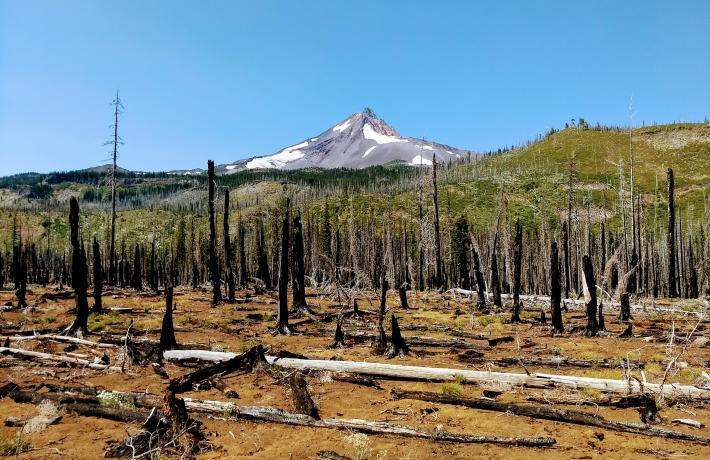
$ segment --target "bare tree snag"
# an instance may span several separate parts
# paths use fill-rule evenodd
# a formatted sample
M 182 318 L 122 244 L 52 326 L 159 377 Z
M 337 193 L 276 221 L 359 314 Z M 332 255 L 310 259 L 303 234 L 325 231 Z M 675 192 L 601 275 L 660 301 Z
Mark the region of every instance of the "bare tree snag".
M 333 342 L 327 348 L 341 348 L 345 347 L 344 334 L 342 330 L 342 326 L 344 318 L 344 315 L 339 315 L 337 319 Z
M 483 312 L 487 311 L 486 304 L 485 284 L 483 276 L 481 272 L 480 265 L 480 260 L 478 252 L 474 249 L 472 249 L 473 263 L 474 272 L 476 280 L 476 284 L 478 300 L 477 299 L 479 312 Z
M 309 392 L 307 383 L 303 375 L 299 370 L 289 376 L 289 383 L 294 401 L 295 411 L 297 413 L 309 416 L 315 420 L 320 420 L 320 416 L 316 405 L 312 399 Z
M 584 255 L 582 260 L 583 264 L 583 274 L 584 288 L 586 304 L 587 324 L 585 331 L 585 335 L 590 336 L 596 336 L 598 328 L 597 315 L 597 297 L 596 293 L 597 289 L 593 268 L 590 257 L 588 255 Z
M 378 320 L 378 335 L 374 344 L 374 354 L 381 355 L 385 353 L 387 349 L 387 337 L 384 330 L 383 323 L 386 310 L 386 295 L 388 288 L 388 284 L 384 268 L 382 271 L 380 306 Z
M 496 250 L 496 245 L 494 242 L 494 247 L 491 256 L 491 280 L 493 295 L 493 303 L 496 308 L 502 308 L 501 287 L 500 279 L 498 271 L 498 266 Z
M 93 292 L 94 304 L 91 310 L 92 313 L 103 313 L 102 302 L 103 274 L 100 250 L 99 244 L 95 236 L 94 238 L 92 251 L 93 259 L 93 278 L 94 288 Z
M 273 331 L 273 335 L 280 334 L 290 335 L 294 332 L 288 321 L 288 289 L 289 267 L 290 215 L 290 198 L 286 197 L 284 216 L 282 224 L 281 249 L 278 288 L 279 294 L 277 316 L 277 328 Z
M 229 215 L 230 209 L 230 193 L 228 188 L 224 192 L 224 202 L 223 225 L 224 254 L 225 262 L 225 274 L 227 285 L 227 296 L 229 302 L 235 302 L 235 278 L 232 267 L 232 253 L 230 233 Z
M 409 354 L 410 350 L 401 334 L 401 331 L 396 317 L 394 314 L 391 315 L 392 341 L 387 352 L 387 356 L 391 358 L 396 356 L 403 357 Z
M 208 207 L 210 232 L 209 245 L 209 266 L 212 285 L 212 306 L 216 305 L 221 302 L 222 298 L 221 291 L 221 283 L 219 267 L 216 251 L 216 233 L 215 210 L 215 183 L 214 160 L 208 160 Z
M 513 311 L 511 319 L 511 322 L 516 323 L 521 322 L 520 314 L 521 306 L 520 296 L 521 284 L 522 252 L 522 227 L 518 218 L 516 222 L 515 230 L 514 253 L 513 298 Z
M 403 309 L 407 309 L 409 308 L 408 304 L 406 283 L 402 283 L 398 289 L 400 301 L 400 307 Z
M 632 320 L 631 310 L 630 306 L 629 293 L 625 292 L 621 294 L 620 301 L 621 305 L 620 310 L 620 315 L 619 319 L 623 322 L 628 322 Z
M 297 213 L 293 220 L 293 239 L 292 243 L 293 265 L 293 272 L 294 276 L 292 281 L 293 301 L 293 306 L 294 312 L 308 316 L 314 316 L 314 312 L 309 307 L 306 300 L 305 287 L 305 265 L 303 235 L 303 228 L 300 213 Z
M 434 219 L 435 241 L 435 282 L 437 290 L 443 287 L 442 259 L 441 252 L 440 225 L 439 217 L 438 198 L 437 175 L 437 170 L 436 155 L 433 155 L 432 160 L 432 178 L 433 190 L 432 195 L 434 207 Z
M 668 296 L 674 298 L 679 296 L 677 287 L 676 270 L 675 223 L 674 187 L 674 179 L 673 170 L 669 168 L 667 172 L 668 210 L 667 248 L 668 256 Z
M 70 227 L 70 240 L 72 248 L 72 285 L 75 291 L 76 317 L 74 321 L 63 333 L 63 335 L 71 335 L 82 338 L 84 334 L 88 334 L 88 319 L 89 311 L 87 295 L 87 271 L 86 257 L 83 246 L 79 240 L 79 204 L 75 197 L 70 198 L 70 213 L 69 217 Z
M 557 242 L 553 240 L 551 247 L 551 254 L 550 258 L 551 262 L 550 276 L 551 280 L 551 293 L 550 297 L 551 307 L 552 325 L 554 332 L 560 334 L 564 332 L 561 308 L 561 295 L 560 268 Z
M 115 245 L 116 225 L 116 173 L 117 167 L 118 145 L 122 143 L 118 134 L 119 119 L 119 115 L 123 106 L 117 89 L 115 98 L 112 103 L 114 110 L 113 139 L 105 143 L 113 146 L 111 178 L 111 217 L 110 238 L 109 261 L 109 283 L 112 287 L 117 285 L 117 262 Z
M 576 410 L 557 409 L 539 405 L 508 403 L 497 402 L 487 398 L 463 398 L 428 392 L 406 391 L 394 389 L 391 393 L 395 399 L 413 399 L 431 402 L 458 405 L 476 409 L 508 413 L 532 418 L 550 420 L 558 422 L 597 427 L 610 430 L 638 434 L 646 436 L 659 437 L 682 440 L 706 444 L 710 444 L 710 438 L 666 429 L 643 424 L 608 420 L 599 415 Z
M 173 322 L 173 289 L 171 285 L 166 288 L 166 310 L 162 322 L 161 333 L 159 347 L 160 357 L 164 351 L 177 348 L 177 344 L 174 331 Z
M 569 229 L 568 222 L 563 222 L 562 228 L 563 240 L 563 254 L 564 262 L 565 284 L 565 298 L 569 298 L 569 294 L 571 287 L 571 277 L 570 256 L 569 233 Z
M 262 220 L 259 219 L 258 237 L 257 244 L 257 254 L 258 274 L 260 279 L 265 283 L 266 289 L 270 291 L 273 287 L 272 285 L 271 274 L 269 268 L 267 255 L 265 247 L 264 228 Z

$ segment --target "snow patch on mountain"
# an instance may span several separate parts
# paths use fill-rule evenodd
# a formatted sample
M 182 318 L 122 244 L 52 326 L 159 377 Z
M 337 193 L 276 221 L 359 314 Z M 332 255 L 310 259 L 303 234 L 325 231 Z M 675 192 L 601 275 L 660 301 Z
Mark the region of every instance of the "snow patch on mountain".
M 308 141 L 304 141 L 304 142 L 284 149 L 280 152 L 271 156 L 255 158 L 248 162 L 245 166 L 248 169 L 257 169 L 280 168 L 290 162 L 303 158 L 305 155 L 300 149 L 307 147 L 309 143 Z
M 366 123 L 362 129 L 364 138 L 369 140 L 373 140 L 379 144 L 384 144 L 402 142 L 409 142 L 404 139 L 397 138 L 380 133 L 374 130 L 370 124 Z
M 378 145 L 376 145 L 366 149 L 368 150 L 364 153 L 363 158 L 367 157 L 377 146 Z
M 332 128 L 332 131 L 337 132 L 341 132 L 348 128 L 350 125 L 352 121 L 350 118 L 348 119 L 342 123 Z
M 424 158 L 420 155 L 416 155 L 412 160 L 412 161 L 408 164 L 412 166 L 416 166 L 425 165 L 430 166 L 433 164 L 431 160 Z

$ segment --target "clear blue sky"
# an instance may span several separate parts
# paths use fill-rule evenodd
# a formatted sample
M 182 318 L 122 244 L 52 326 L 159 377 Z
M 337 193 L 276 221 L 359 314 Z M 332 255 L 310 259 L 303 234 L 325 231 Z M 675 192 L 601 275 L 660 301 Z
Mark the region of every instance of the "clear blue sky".
M 66 1 L 0 0 L 0 176 L 20 172 L 76 169 L 100 164 L 109 156 L 103 142 L 109 138 L 110 101 L 119 87 L 125 104 L 121 133 L 125 141 L 119 163 L 131 169 L 158 170 L 205 166 L 208 157 L 221 164 L 249 156 L 270 153 L 318 133 L 367 105 L 404 135 L 422 137 L 466 149 L 486 150 L 516 143 L 581 116 L 592 122 L 627 124 L 630 99 L 633 95 L 637 122 L 701 121 L 710 114 L 710 1 L 487 1 L 311 1 Z

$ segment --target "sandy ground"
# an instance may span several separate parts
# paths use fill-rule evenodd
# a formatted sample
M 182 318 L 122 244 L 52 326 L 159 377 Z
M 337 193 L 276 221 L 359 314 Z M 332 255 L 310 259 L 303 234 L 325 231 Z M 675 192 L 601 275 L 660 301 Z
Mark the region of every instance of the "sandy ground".
M 510 436 L 553 436 L 558 443 L 552 448 L 530 448 L 436 442 L 432 440 L 368 435 L 367 459 L 487 458 L 530 458 L 541 454 L 548 458 L 710 458 L 710 446 L 534 419 L 507 414 L 411 400 L 394 400 L 388 391 L 394 388 L 443 392 L 443 383 L 381 381 L 382 390 L 313 378 L 307 380 L 322 417 L 360 418 L 409 425 L 432 431 L 442 428 L 455 433 Z M 512 336 L 516 340 L 483 350 L 486 359 L 515 356 L 567 356 L 593 360 L 628 357 L 646 363 L 646 379 L 657 383 L 663 378 L 666 357 L 678 355 L 686 367 L 672 371 L 668 380 L 699 385 L 710 360 L 710 348 L 697 343 L 689 346 L 643 341 L 643 337 L 667 333 L 673 328 L 679 337 L 696 327 L 695 336 L 708 336 L 708 324 L 689 311 L 706 308 L 702 302 L 666 301 L 659 304 L 679 312 L 635 312 L 633 339 L 616 338 L 627 327 L 616 320 L 616 310 L 606 311 L 607 336 L 584 338 L 577 332 L 553 338 L 546 327 L 538 324 L 539 309 L 527 304 L 524 324 L 508 324 L 509 311 L 484 316 L 472 312 L 469 300 L 433 293 L 410 294 L 410 310 L 400 310 L 398 298 L 392 292 L 387 307 L 397 315 L 403 328 L 418 326 L 425 330 L 403 330 L 405 338 L 415 336 L 454 338 L 431 327 L 437 325 L 491 337 Z M 275 323 L 276 297 L 252 295 L 245 291 L 238 292 L 239 303 L 210 307 L 208 291 L 176 291 L 175 329 L 178 343 L 199 343 L 220 351 L 243 351 L 259 342 L 272 351 L 286 350 L 313 358 L 374 361 L 423 366 L 524 372 L 523 367 L 497 367 L 483 361 L 474 365 L 458 362 L 456 349 L 413 346 L 410 357 L 389 359 L 372 355 L 369 343 L 352 343 L 345 349 L 328 349 L 336 322 L 292 320 L 300 334 L 287 337 L 270 335 Z M 352 457 L 356 455 L 347 432 L 225 419 L 195 414 L 205 425 L 205 432 L 214 449 L 198 456 L 205 459 L 224 458 L 314 458 L 319 450 L 332 450 Z M 161 394 L 167 383 L 149 367 L 132 366 L 123 374 L 0 358 L 0 385 L 11 381 L 24 387 L 44 382 Z M 21 438 L 34 448 L 17 458 L 101 458 L 109 440 L 121 440 L 139 426 L 96 418 L 65 414 L 61 422 L 37 433 L 23 433 Z M 104 306 L 138 308 L 140 313 L 91 316 L 89 340 L 97 341 L 111 334 L 124 334 L 130 320 L 134 321 L 137 337 L 158 338 L 164 304 L 162 297 L 127 290 L 113 291 L 104 297 Z M 29 303 L 34 307 L 31 312 L 4 312 L 0 318 L 0 334 L 9 335 L 23 331 L 57 331 L 71 322 L 72 299 L 40 302 L 40 295 L 52 289 L 30 286 Z M 265 374 L 242 374 L 224 379 L 241 396 L 237 403 L 294 409 L 289 387 Z M 710 409 L 688 406 L 662 407 L 660 426 L 710 437 Z M 498 400 L 524 402 L 532 393 L 581 400 L 600 396 L 591 391 L 515 389 L 504 393 Z M 608 378 L 622 378 L 622 368 L 528 367 L 529 371 Z M 637 410 L 568 405 L 562 406 L 598 413 L 610 419 L 639 422 Z M 34 405 L 16 403 L 6 397 L 0 401 L 0 413 L 4 418 L 13 415 L 33 415 L 38 411 Z M 340 310 L 337 300 L 318 292 L 310 292 L 309 302 L 319 314 Z M 61 353 L 67 345 L 54 342 L 23 341 L 10 343 L 14 347 Z M 374 317 L 367 316 L 361 321 L 345 321 L 344 333 L 373 330 Z M 377 292 L 363 293 L 359 300 L 360 310 L 377 310 Z M 194 398 L 228 400 L 215 389 L 185 394 Z M 705 424 L 702 429 L 671 425 L 674 418 L 691 418 Z M 583 311 L 572 310 L 565 313 L 565 324 L 584 325 Z M 460 387 L 463 396 L 480 397 L 483 389 L 473 384 Z M 165 368 L 172 378 L 192 370 L 168 363 Z M 2 426 L 0 432 L 1 440 L 13 440 L 19 429 Z M 104 350 L 81 347 L 76 352 L 100 357 Z M 0 291 L 0 305 L 15 299 L 10 291 Z M 112 362 L 120 363 L 120 349 L 108 350 Z M 469 343 L 486 344 L 481 340 L 465 339 Z

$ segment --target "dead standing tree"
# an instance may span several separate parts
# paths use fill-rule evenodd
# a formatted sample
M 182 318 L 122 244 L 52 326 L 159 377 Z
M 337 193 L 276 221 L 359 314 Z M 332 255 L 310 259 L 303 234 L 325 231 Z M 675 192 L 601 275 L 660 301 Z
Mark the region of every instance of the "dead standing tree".
M 227 285 L 227 294 L 229 302 L 235 302 L 235 278 L 232 269 L 232 257 L 231 242 L 229 228 L 229 217 L 230 199 L 229 190 L 227 189 L 224 194 L 224 204 L 223 227 L 224 250 L 225 264 L 225 273 Z
M 212 305 L 216 305 L 222 300 L 221 291 L 221 284 L 220 275 L 216 250 L 216 233 L 215 210 L 215 183 L 214 160 L 208 160 L 208 206 L 210 231 L 209 248 L 209 264 L 213 290 Z
M 675 227 L 674 185 L 674 181 L 673 170 L 669 168 L 667 171 L 668 203 L 668 234 L 667 239 L 668 261 L 668 296 L 672 298 L 680 296 L 677 289 L 676 268 Z
M 72 285 L 75 291 L 76 317 L 74 321 L 68 328 L 63 331 L 62 335 L 73 335 L 81 338 L 84 334 L 88 334 L 88 319 L 89 311 L 87 295 L 87 272 L 86 255 L 83 247 L 80 243 L 79 234 L 79 204 L 75 197 L 70 198 L 70 213 L 69 217 L 70 227 L 70 240 L 72 248 Z
M 561 289 L 559 257 L 557 242 L 553 241 L 551 247 L 551 254 L 550 258 L 551 264 L 550 274 L 551 280 L 551 311 L 553 331 L 556 333 L 560 333 L 564 332 L 561 308 Z
M 314 312 L 309 308 L 306 301 L 305 286 L 305 264 L 304 255 L 303 228 L 300 213 L 293 218 L 293 233 L 292 252 L 294 260 L 293 263 L 293 278 L 292 283 L 294 310 L 295 312 L 304 314 L 308 316 L 313 316 Z
M 96 238 L 94 237 L 92 250 L 93 256 L 93 278 L 94 290 L 93 292 L 94 304 L 91 310 L 92 313 L 103 313 L 102 302 L 103 276 L 103 272 L 101 262 L 101 257 L 99 244 Z
M 116 172 L 117 166 L 118 146 L 123 143 L 118 133 L 119 120 L 119 116 L 122 112 L 123 106 L 117 89 L 115 100 L 111 104 L 114 108 L 113 138 L 103 145 L 113 145 L 112 158 L 111 183 L 111 218 L 109 258 L 109 283 L 112 287 L 117 285 L 117 265 L 115 244 L 116 226 Z
M 587 255 L 584 255 L 582 261 L 584 289 L 586 302 L 587 325 L 585 331 L 585 335 L 590 336 L 596 336 L 598 328 L 597 313 L 597 297 L 596 293 L 597 289 L 591 258 Z
M 289 265 L 290 207 L 290 198 L 286 197 L 284 217 L 282 224 L 281 250 L 278 285 L 279 296 L 277 315 L 277 328 L 271 333 L 275 335 L 280 334 L 289 335 L 294 332 L 288 322 L 288 291 Z
M 522 251 L 522 227 L 519 220 L 517 220 L 515 228 L 514 253 L 514 264 L 513 287 L 513 311 L 511 319 L 511 322 L 521 322 L 520 314 L 521 306 L 520 294 L 521 286 Z
M 435 284 L 437 289 L 441 289 L 443 286 L 442 261 L 441 250 L 440 225 L 439 217 L 438 196 L 436 160 L 436 156 L 433 154 L 432 163 L 432 178 L 433 190 L 432 194 L 434 209 L 434 219 L 435 241 Z

